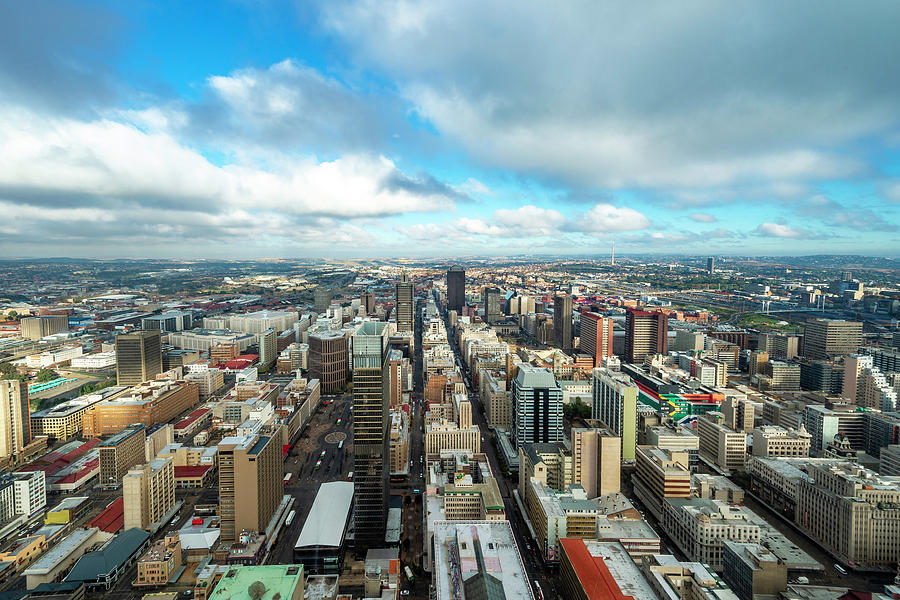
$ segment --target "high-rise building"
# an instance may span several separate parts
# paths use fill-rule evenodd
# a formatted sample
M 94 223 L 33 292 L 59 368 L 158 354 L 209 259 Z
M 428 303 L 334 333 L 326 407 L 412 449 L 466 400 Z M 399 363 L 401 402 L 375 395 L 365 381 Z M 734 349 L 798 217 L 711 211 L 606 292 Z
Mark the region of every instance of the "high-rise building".
M 414 331 L 414 323 L 413 318 L 414 314 L 413 285 L 410 281 L 407 272 L 402 272 L 400 281 L 396 285 L 396 314 L 397 328 L 398 332 Z
M 594 358 L 594 366 L 600 366 L 602 359 L 613 355 L 613 323 L 611 319 L 594 312 L 582 312 L 580 323 L 580 339 L 579 348 Z
M 219 485 L 219 507 L 221 538 L 227 542 L 235 542 L 242 530 L 255 531 L 264 531 L 283 498 L 283 481 L 282 438 L 280 426 L 260 426 L 257 421 L 250 431 L 242 431 L 243 427 L 238 428 L 239 435 L 224 438 L 218 445 Z
M 589 499 L 620 491 L 621 439 L 607 428 L 573 428 L 571 430 L 572 458 L 572 483 L 583 487 Z
M 361 305 L 364 309 L 367 315 L 374 314 L 375 310 L 375 295 L 369 290 L 367 290 L 361 294 Z
M 309 351 L 308 359 L 309 363 L 310 379 L 319 379 L 322 394 L 334 394 L 343 389 L 347 382 L 348 350 L 348 340 L 344 333 L 336 331 L 325 331 L 309 335 L 308 339 Z
M 132 467 L 145 462 L 146 428 L 142 425 L 137 424 L 126 429 L 101 443 L 98 447 L 100 466 L 99 481 L 102 486 L 115 486 L 120 483 L 125 475 Z
M 166 514 L 175 504 L 174 458 L 170 456 L 165 458 L 154 459 L 147 463 L 131 468 L 122 479 L 124 519 L 124 529 L 136 528 L 145 529 L 161 521 Z
M 715 258 L 713 257 L 708 257 L 707 260 L 707 271 L 709 274 L 713 274 L 715 269 Z
M 505 299 L 503 292 L 499 288 L 493 287 L 489 287 L 484 289 L 484 304 L 485 322 L 492 323 L 502 320 L 503 316 L 503 310 Z
M 0 459 L 18 459 L 32 440 L 29 404 L 28 400 L 27 383 L 16 380 L 0 380 Z
M 134 385 L 154 379 L 156 375 L 162 372 L 162 348 L 160 331 L 134 331 L 128 333 L 117 335 L 116 340 L 117 381 L 119 385 Z
M 265 370 L 274 365 L 277 358 L 277 336 L 274 329 L 270 328 L 265 331 L 257 334 L 259 350 L 259 365 L 261 370 Z
M 624 373 L 611 371 L 601 367 L 594 369 L 592 385 L 592 417 L 599 420 L 613 432 L 621 438 L 622 449 L 621 456 L 622 460 L 634 460 L 635 455 L 637 420 L 637 401 L 639 389 L 632 379 Z
M 564 350 L 568 350 L 573 347 L 572 326 L 573 312 L 572 297 L 568 295 L 557 295 L 554 299 L 554 312 L 553 316 L 554 340 L 556 346 Z
M 562 392 L 552 371 L 545 367 L 537 367 L 524 363 L 519 366 L 518 373 L 512 384 L 512 397 L 513 401 L 512 416 L 512 430 L 514 442 L 518 448 L 526 444 L 557 442 L 563 440 L 562 405 Z
M 666 354 L 668 346 L 668 318 L 665 313 L 657 311 L 644 311 L 628 307 L 626 315 L 625 360 L 631 363 L 641 363 L 647 355 Z
M 323 286 L 319 286 L 314 291 L 314 299 L 315 311 L 318 313 L 324 313 L 328 308 L 331 302 L 332 298 L 331 290 Z
M 836 356 L 857 353 L 862 343 L 862 322 L 827 319 L 812 319 L 806 323 L 803 340 L 803 355 L 814 360 L 826 360 Z
M 39 340 L 44 337 L 68 330 L 68 316 L 62 315 L 48 315 L 44 316 L 21 318 L 20 325 L 21 334 L 23 338 L 31 340 Z
M 447 271 L 447 286 L 448 310 L 455 310 L 458 314 L 462 314 L 462 308 L 466 305 L 465 290 L 465 270 L 460 267 L 453 267 Z
M 356 541 L 360 547 L 378 546 L 384 542 L 387 511 L 389 441 L 388 436 L 390 424 L 388 406 L 389 384 L 387 372 L 389 330 L 384 322 L 369 321 L 362 324 L 352 337 L 353 369 L 353 382 L 354 506 Z
M 745 465 L 747 452 L 747 434 L 734 431 L 725 425 L 725 416 L 719 412 L 707 412 L 699 418 L 697 428 L 699 439 L 700 456 L 726 472 L 742 471 Z

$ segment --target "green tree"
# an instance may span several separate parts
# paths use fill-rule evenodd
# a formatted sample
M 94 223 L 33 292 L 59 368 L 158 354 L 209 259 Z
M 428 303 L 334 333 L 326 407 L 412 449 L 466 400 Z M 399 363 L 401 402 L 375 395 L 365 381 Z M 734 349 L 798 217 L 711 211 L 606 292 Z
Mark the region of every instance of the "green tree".
M 0 363 L 0 379 L 13 379 L 23 381 L 27 378 L 23 375 L 18 373 L 15 368 L 11 363 L 6 362 L 4 363 Z
M 58 376 L 60 375 L 51 369 L 41 369 L 36 376 L 36 381 L 39 383 L 43 383 L 51 381 L 60 377 Z

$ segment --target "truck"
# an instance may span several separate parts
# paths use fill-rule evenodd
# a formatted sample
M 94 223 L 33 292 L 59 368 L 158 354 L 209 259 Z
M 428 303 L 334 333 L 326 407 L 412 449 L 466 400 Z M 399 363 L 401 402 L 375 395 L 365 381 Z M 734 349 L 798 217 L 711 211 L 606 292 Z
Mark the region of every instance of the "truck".
M 406 575 L 409 582 L 413 582 L 414 580 L 414 576 L 409 566 L 405 566 L 404 569 Z

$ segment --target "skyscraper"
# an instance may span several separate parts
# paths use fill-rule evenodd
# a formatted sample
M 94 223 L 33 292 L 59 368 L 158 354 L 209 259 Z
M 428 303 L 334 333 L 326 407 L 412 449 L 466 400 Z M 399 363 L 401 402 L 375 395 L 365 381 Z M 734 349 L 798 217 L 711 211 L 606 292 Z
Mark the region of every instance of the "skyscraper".
M 580 322 L 580 339 L 579 348 L 594 358 L 594 366 L 599 366 L 602 359 L 613 355 L 613 323 L 611 319 L 594 312 L 582 312 Z
M 545 367 L 537 367 L 524 363 L 519 366 L 519 371 L 512 384 L 513 414 L 512 432 L 516 446 L 520 448 L 527 444 L 563 441 L 562 405 L 562 392 L 551 370 Z
M 367 315 L 373 314 L 375 311 L 375 296 L 371 291 L 367 290 L 361 294 L 361 303 Z
M 353 385 L 354 503 L 356 542 L 359 547 L 374 547 L 384 543 L 387 511 L 389 442 L 390 424 L 388 406 L 389 401 L 388 354 L 388 330 L 384 322 L 367 321 L 352 336 Z
M 259 364 L 261 369 L 264 370 L 274 365 L 277 358 L 277 337 L 274 329 L 270 328 L 265 331 L 257 335 L 259 350 Z
M 601 367 L 594 369 L 592 384 L 593 396 L 592 417 L 601 420 L 610 430 L 621 438 L 622 447 L 621 460 L 635 460 L 635 454 L 637 419 L 637 402 L 639 389 L 630 377 L 624 373 L 611 371 Z
M 666 314 L 658 311 L 644 311 L 628 307 L 626 317 L 625 360 L 631 363 L 641 363 L 646 356 L 657 354 L 667 354 L 668 335 L 667 337 L 668 318 Z
M 491 287 L 484 290 L 484 301 L 485 323 L 493 323 L 502 320 L 503 316 L 503 312 L 504 296 L 502 292 L 499 288 Z
M 715 261 L 714 257 L 708 257 L 707 260 L 707 270 L 709 274 L 713 274 L 714 273 L 715 265 Z
M 162 372 L 161 332 L 157 331 L 135 331 L 116 336 L 117 385 L 135 385 L 145 381 L 154 379 L 156 375 Z
M 68 316 L 62 315 L 44 315 L 46 316 L 29 317 L 21 319 L 20 324 L 22 338 L 32 340 L 39 340 L 44 337 L 60 332 L 68 330 Z
M 322 394 L 336 394 L 347 384 L 348 344 L 347 337 L 340 331 L 322 331 L 308 336 L 309 354 L 308 358 L 310 378 L 319 379 Z
M 324 313 L 328 308 L 331 302 L 332 297 L 331 290 L 323 286 L 319 286 L 314 291 L 314 297 L 315 311 L 318 313 Z
M 7 459 L 11 457 L 19 457 L 26 446 L 31 443 L 30 409 L 28 401 L 27 384 L 16 380 L 0 380 L 0 459 Z
M 396 285 L 396 314 L 397 328 L 398 332 L 414 331 L 413 313 L 414 315 L 413 294 L 413 285 L 409 280 L 408 273 L 402 272 L 400 281 Z
M 282 499 L 284 469 L 282 457 L 281 431 L 279 426 L 260 426 L 258 420 L 250 431 L 243 431 L 244 427 L 239 427 L 237 435 L 224 438 L 218 445 L 220 534 L 223 541 L 234 542 L 242 530 L 263 531 L 275 513 Z
M 856 353 L 862 344 L 862 333 L 863 327 L 861 322 L 827 319 L 812 319 L 805 324 L 803 340 L 803 353 L 805 357 L 816 360 L 826 360 L 836 356 Z
M 465 293 L 465 270 L 459 267 L 453 267 L 447 271 L 447 282 L 448 310 L 454 310 L 461 315 L 462 309 L 466 302 Z
M 554 335 L 554 339 L 556 346 L 564 350 L 570 350 L 573 346 L 572 326 L 573 318 L 573 314 L 572 297 L 568 295 L 557 295 L 554 299 L 554 312 L 553 317 Z

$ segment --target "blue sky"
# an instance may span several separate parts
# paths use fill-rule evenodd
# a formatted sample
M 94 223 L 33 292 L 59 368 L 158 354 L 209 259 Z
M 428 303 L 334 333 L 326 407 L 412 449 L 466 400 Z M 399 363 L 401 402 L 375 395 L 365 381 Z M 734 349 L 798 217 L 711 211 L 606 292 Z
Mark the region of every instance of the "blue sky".
M 900 76 L 898 72 L 900 4 L 886 1 L 857 6 L 836 2 L 648 2 L 638 9 L 624 3 L 346 1 L 310 2 L 54 2 L 0 3 L 0 212 L 0 256 L 186 257 L 411 256 L 536 253 L 606 255 L 614 241 L 618 253 L 759 254 L 849 253 L 900 256 Z

